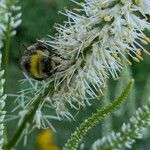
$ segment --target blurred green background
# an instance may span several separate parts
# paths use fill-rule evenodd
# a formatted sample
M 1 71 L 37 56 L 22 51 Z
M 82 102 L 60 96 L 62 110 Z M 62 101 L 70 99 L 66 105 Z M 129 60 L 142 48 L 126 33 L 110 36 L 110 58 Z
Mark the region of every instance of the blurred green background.
M 68 7 L 68 9 L 73 8 L 75 4 L 74 4 L 68 0 L 20 0 L 19 4 L 21 5 L 22 9 L 22 23 L 17 29 L 17 35 L 13 38 L 11 42 L 10 57 L 10 62 L 8 71 L 9 71 L 8 75 L 8 79 L 6 83 L 7 92 L 15 94 L 20 90 L 20 85 L 18 81 L 23 78 L 22 72 L 20 68 L 20 59 L 22 52 L 23 44 L 28 46 L 34 43 L 38 39 L 44 38 L 48 35 L 54 35 L 55 31 L 53 27 L 54 23 L 58 23 L 62 24 L 65 17 L 59 14 L 58 15 L 58 11 L 63 10 Z M 76 121 L 71 122 L 65 121 L 53 121 L 52 124 L 56 128 L 57 132 L 55 134 L 55 141 L 58 146 L 62 147 L 67 139 L 74 130 L 76 126 L 91 114 L 96 111 L 96 109 L 103 105 L 103 101 L 94 101 L 91 106 L 86 107 L 81 109 L 80 113 L 75 117 Z M 132 67 L 131 65 L 132 74 L 135 79 L 135 87 L 136 93 L 134 96 L 135 100 L 134 102 L 137 107 L 142 105 L 141 99 L 140 97 L 144 91 L 145 85 L 150 72 L 150 66 L 149 68 L 150 63 L 149 56 L 144 55 L 144 60 L 140 63 L 135 63 L 134 61 Z M 87 149 L 96 139 L 101 137 L 102 133 L 103 125 L 99 123 L 99 125 L 89 132 L 83 142 L 85 142 L 86 146 L 85 149 Z M 37 135 L 40 131 L 36 129 L 28 136 L 28 144 L 24 147 L 22 143 L 19 145 L 19 149 L 24 150 L 36 150 L 35 144 Z M 116 115 L 112 115 L 111 121 L 113 125 L 111 125 L 116 132 L 121 126 L 123 122 L 129 119 L 129 115 L 120 116 L 123 114 L 117 115 L 120 114 L 116 112 Z M 149 139 L 150 141 L 150 136 L 147 136 L 145 139 L 137 142 L 139 144 L 135 144 L 134 149 L 144 150 L 150 148 Z M 109 97 L 111 99 L 116 95 L 112 94 L 118 81 L 114 81 L 113 82 L 111 78 L 110 85 L 108 90 L 110 94 Z M 9 131 L 8 133 L 9 137 L 11 137 L 16 126 L 15 120 L 8 127 Z M 7 102 L 8 110 L 10 105 L 11 105 L 14 99 L 10 96 Z M 128 108 L 126 105 L 123 106 L 124 112 L 128 112 Z M 108 127 L 110 122 L 105 121 L 105 126 L 108 122 Z M 131 100 L 126 103 L 132 103 L 132 98 Z M 124 120 L 119 119 L 123 118 Z

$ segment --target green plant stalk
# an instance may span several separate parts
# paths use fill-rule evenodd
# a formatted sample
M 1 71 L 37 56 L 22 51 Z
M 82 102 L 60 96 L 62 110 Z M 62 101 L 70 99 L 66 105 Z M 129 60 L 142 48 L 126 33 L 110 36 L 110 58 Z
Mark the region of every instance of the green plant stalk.
M 8 73 L 9 58 L 9 54 L 11 39 L 11 29 L 10 22 L 10 18 L 9 18 L 7 26 L 7 29 L 5 35 L 5 45 L 4 52 L 3 67 L 4 71 L 5 69 L 5 75 L 4 73 L 5 79 L 7 79 Z
M 109 133 L 110 130 L 111 132 L 112 128 L 112 119 L 111 115 L 109 116 L 103 121 L 102 126 L 102 131 L 101 129 L 102 133 L 103 136 Z M 107 86 L 104 93 L 104 98 L 102 99 L 103 103 L 103 106 L 105 106 L 109 104 L 110 102 L 110 94 L 109 85 L 107 81 Z
M 124 89 L 119 97 L 110 103 L 110 104 L 99 110 L 90 117 L 87 119 L 82 123 L 81 124 L 75 131 L 71 136 L 69 140 L 67 142 L 63 148 L 63 150 L 76 150 L 79 144 L 88 131 L 93 127 L 100 121 L 105 118 L 108 114 L 116 109 L 123 103 L 130 92 L 132 88 L 134 81 L 133 79 L 129 81 L 127 85 Z
M 3 53 L 4 59 L 3 57 L 3 62 L 2 66 L 3 64 L 3 69 L 5 70 L 5 74 L 4 75 L 6 80 L 8 76 L 8 72 L 9 58 L 9 53 L 11 41 L 11 35 L 13 27 L 11 25 L 11 16 L 9 16 L 6 29 L 4 41 L 5 41 L 5 47 L 3 52 L 5 53 Z M 13 13 L 13 11 L 11 7 L 12 7 L 12 6 L 15 2 L 15 0 L 10 0 L 8 1 L 7 2 L 7 8 L 9 13 Z
M 44 92 L 44 93 L 39 94 L 36 99 L 34 103 L 32 105 L 28 111 L 28 112 L 25 116 L 21 124 L 10 141 L 9 140 L 8 144 L 4 145 L 3 149 L 6 150 L 10 150 L 10 149 L 15 147 L 18 143 L 18 142 L 21 138 L 25 129 L 27 124 L 31 124 L 32 122 L 37 109 L 41 103 L 44 98 L 50 93 L 49 88 L 46 88 Z
M 3 63 L 2 66 L 5 71 L 4 73 L 4 77 L 6 80 L 8 76 L 8 72 L 9 58 L 9 52 L 11 40 L 11 30 L 10 21 L 10 17 L 8 18 L 7 29 L 5 35 L 5 47 L 3 52 L 3 56 L 5 56 L 1 59 L 3 59 Z M 8 138 L 7 137 L 7 130 L 5 125 L 4 134 L 4 145 L 6 143 Z M 6 88 L 6 84 L 4 84 L 4 92 Z
M 129 80 L 133 78 L 132 72 L 130 67 L 128 63 L 126 63 L 126 60 L 123 60 L 122 64 L 123 63 L 124 68 L 121 73 L 120 76 L 119 80 L 116 86 L 115 93 L 115 99 L 118 95 L 116 94 L 120 93 L 120 89 L 123 87 L 127 80 Z M 135 111 L 136 104 L 135 101 L 135 96 L 136 98 L 135 91 L 135 87 L 132 92 L 133 93 L 130 93 L 128 97 L 128 101 L 129 101 L 125 107 L 125 110 L 123 107 L 116 112 L 116 116 L 124 115 L 126 113 L 127 116 L 133 115 L 132 114 L 132 112 Z M 128 109 L 127 114 L 126 111 L 127 109 Z M 127 54 L 126 57 L 128 57 Z

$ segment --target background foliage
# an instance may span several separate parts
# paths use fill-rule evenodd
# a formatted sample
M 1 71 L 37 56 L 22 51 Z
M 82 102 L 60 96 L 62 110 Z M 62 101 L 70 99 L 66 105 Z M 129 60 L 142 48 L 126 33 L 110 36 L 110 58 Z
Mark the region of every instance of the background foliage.
M 66 7 L 71 8 L 74 4 L 68 0 L 28 0 L 20 1 L 20 5 L 22 6 L 22 23 L 17 30 L 17 35 L 12 39 L 10 53 L 10 59 L 8 79 L 6 83 L 6 86 L 8 93 L 16 93 L 19 89 L 20 84 L 18 83 L 19 79 L 23 78 L 20 67 L 20 58 L 22 53 L 23 45 L 29 46 L 34 43 L 36 39 L 40 39 L 46 36 L 46 34 L 53 35 L 55 34 L 55 30 L 53 28 L 54 23 L 58 23 L 62 24 L 62 21 L 65 20 L 64 16 L 58 15 L 58 11 L 62 10 Z M 132 66 L 130 66 L 130 74 L 135 80 L 134 94 L 130 97 L 126 104 L 122 106 L 121 110 L 116 112 L 107 119 L 105 120 L 103 124 L 99 124 L 93 129 L 89 132 L 83 142 L 86 143 L 85 149 L 89 148 L 92 143 L 98 138 L 108 133 L 112 127 L 115 131 L 121 127 L 122 123 L 128 120 L 130 115 L 134 113 L 133 107 L 129 107 L 134 105 L 135 109 L 140 106 L 143 105 L 146 100 L 144 96 L 142 98 L 142 94 L 149 85 L 146 85 L 148 77 L 150 78 L 150 69 L 149 65 L 150 63 L 149 56 L 144 56 L 144 61 L 138 64 L 134 61 Z M 100 107 L 104 105 L 103 102 L 105 102 L 106 98 L 102 98 L 103 100 L 97 101 L 93 101 L 93 105 L 82 109 L 75 117 L 76 121 L 71 122 L 65 121 L 53 121 L 52 125 L 53 124 L 57 131 L 55 134 L 55 143 L 60 147 L 62 147 L 66 141 L 70 136 L 71 132 L 73 132 L 76 126 L 94 112 Z M 20 145 L 20 149 L 24 150 L 28 149 L 32 150 L 36 150 L 36 138 L 40 130 L 34 130 L 34 132 L 28 136 L 28 144 L 24 147 L 22 147 L 23 140 Z M 112 99 L 119 94 L 117 88 L 118 84 L 117 81 L 113 81 L 110 78 L 108 89 L 108 99 Z M 148 149 L 149 145 L 150 135 L 146 135 L 145 140 L 140 140 L 134 145 L 133 149 L 140 150 Z M 9 135 L 11 136 L 16 125 L 15 126 L 15 121 L 10 125 L 9 123 L 8 127 Z M 8 102 L 7 100 L 8 112 L 13 100 L 13 97 L 9 97 Z M 125 74 L 122 74 L 122 78 L 126 80 Z M 104 131 L 104 127 L 109 130 Z M 150 47 L 150 45 L 147 46 Z

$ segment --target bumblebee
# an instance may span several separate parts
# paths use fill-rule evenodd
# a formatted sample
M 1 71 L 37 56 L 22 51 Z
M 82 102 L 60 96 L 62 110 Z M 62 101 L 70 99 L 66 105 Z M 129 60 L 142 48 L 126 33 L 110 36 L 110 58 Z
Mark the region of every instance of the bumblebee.
M 58 67 L 62 65 L 63 60 L 58 54 L 51 52 L 48 49 L 43 43 L 38 42 L 26 48 L 21 59 L 21 65 L 24 71 L 31 77 L 37 80 L 43 80 L 51 76 L 57 71 L 61 71 L 62 70 Z

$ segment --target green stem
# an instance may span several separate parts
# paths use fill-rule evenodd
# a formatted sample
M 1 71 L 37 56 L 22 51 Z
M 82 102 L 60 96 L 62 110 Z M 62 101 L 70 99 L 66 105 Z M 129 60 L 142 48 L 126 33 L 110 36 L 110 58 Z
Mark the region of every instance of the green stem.
M 38 95 L 35 101 L 32 105 L 28 111 L 28 112 L 25 116 L 21 124 L 10 141 L 10 142 L 7 143 L 9 144 L 4 145 L 3 149 L 5 150 L 9 150 L 18 144 L 18 142 L 22 136 L 27 124 L 31 124 L 31 123 L 33 120 L 34 116 L 36 112 L 36 111 L 41 103 L 41 102 L 49 93 L 49 88 L 46 88 L 44 92 L 44 93 Z
M 111 115 L 109 116 L 103 121 L 101 129 L 102 128 L 101 132 L 102 130 L 102 135 L 104 135 L 108 134 L 108 132 L 112 130 L 112 119 Z M 103 106 L 105 106 L 109 104 L 110 102 L 110 90 L 108 82 L 107 81 L 107 85 L 108 85 L 105 90 L 103 100 L 102 98 L 103 104 Z
M 4 74 L 6 80 L 7 78 L 8 72 L 9 58 L 9 54 L 11 39 L 11 29 L 10 22 L 10 18 L 9 18 L 7 26 L 7 29 L 5 35 L 5 43 L 4 54 L 3 63 L 4 61 L 3 67 L 5 71 L 5 76 Z
M 128 95 L 132 87 L 134 81 L 132 80 L 131 79 L 125 88 L 122 92 L 120 96 L 116 99 L 110 103 L 110 104 L 99 110 L 90 117 L 87 119 L 82 123 L 81 124 L 71 136 L 69 140 L 67 142 L 63 148 L 63 150 L 76 150 L 79 144 L 88 131 L 93 127 L 101 120 L 105 118 L 109 113 L 113 111 L 121 105 L 125 100 L 125 99 Z

